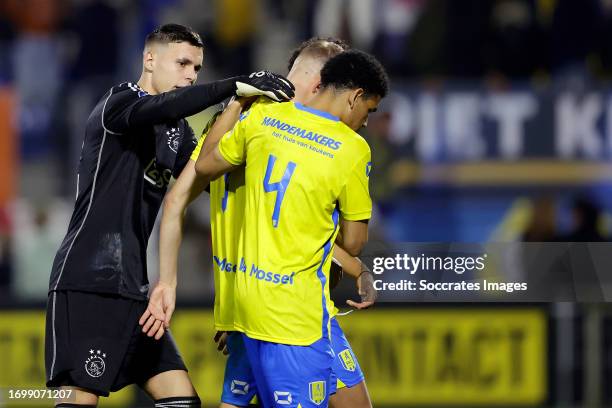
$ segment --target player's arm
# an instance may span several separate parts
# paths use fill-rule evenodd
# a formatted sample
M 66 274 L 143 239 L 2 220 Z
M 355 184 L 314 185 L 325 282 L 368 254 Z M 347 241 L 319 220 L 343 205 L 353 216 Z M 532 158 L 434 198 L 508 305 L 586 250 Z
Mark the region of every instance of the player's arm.
M 337 241 L 340 246 L 345 249 L 348 254 L 354 257 L 358 256 L 367 242 L 368 238 L 368 227 L 367 220 L 354 221 L 343 219 L 341 219 L 340 224 L 341 235 L 339 235 Z
M 202 193 L 207 185 L 195 172 L 195 163 L 190 160 L 164 199 L 163 210 L 160 228 L 160 281 L 176 288 L 177 280 L 178 253 L 183 235 L 183 220 L 186 209 L 190 203 Z
M 376 292 L 373 287 L 373 276 L 361 262 L 357 273 L 357 265 L 351 266 L 355 261 L 360 262 L 355 258 L 361 251 L 368 240 L 368 221 L 371 216 L 372 204 L 369 192 L 369 176 L 371 168 L 371 155 L 369 147 L 365 142 L 359 148 L 359 158 L 350 170 L 346 182 L 341 191 L 337 201 L 341 217 L 339 233 L 336 240 L 336 244 L 346 251 L 348 256 L 344 256 L 341 250 L 337 251 L 336 256 L 343 260 L 348 269 L 347 273 L 359 274 L 357 282 L 362 304 L 372 305 L 376 298 Z M 346 302 L 355 307 L 359 307 L 353 302 Z
M 196 171 L 195 153 L 166 196 L 164 203 L 160 231 L 160 282 L 176 287 L 177 279 L 178 255 L 183 233 L 183 220 L 186 209 L 191 202 L 204 191 L 210 180 L 200 175 Z M 218 141 L 217 132 L 222 132 L 230 129 L 239 117 L 242 106 L 239 102 L 232 102 L 216 120 L 209 133 L 205 138 L 197 159 L 198 163 L 210 148 L 210 142 Z
M 191 157 L 166 196 L 162 215 L 160 235 L 160 278 L 150 297 L 147 309 L 140 320 L 144 332 L 159 339 L 163 334 L 163 330 L 168 327 L 175 307 L 178 266 L 178 256 L 183 234 L 183 224 L 185 211 L 189 204 L 204 191 L 208 184 L 207 180 L 197 174 L 195 170 L 195 162 L 205 148 L 204 144 L 210 137 L 211 124 L 221 120 L 221 129 L 230 130 L 234 122 L 228 121 L 227 116 L 233 116 L 234 109 L 240 111 L 241 103 L 230 103 L 227 109 L 228 113 L 225 117 L 215 115 L 207 127 L 202 139 L 191 155 Z
M 195 148 L 190 149 L 186 143 L 182 144 L 177 157 L 182 154 L 188 154 L 186 163 L 175 176 L 178 181 L 172 184 L 164 204 L 166 208 L 163 212 L 163 242 L 177 243 L 177 246 L 161 244 L 161 259 L 164 266 L 160 267 L 160 279 L 151 293 L 147 307 L 139 322 L 143 327 L 143 331 L 147 333 L 150 337 L 154 335 L 158 340 L 163 334 L 164 329 L 168 327 L 175 307 L 176 295 L 178 255 L 178 248 L 182 239 L 183 215 L 186 208 L 205 188 L 205 184 L 201 183 L 195 172 L 194 166 L 207 134 L 219 114 L 218 112 L 211 119 L 204 130 L 202 138 Z M 156 326 L 163 323 L 156 333 Z
M 251 101 L 243 99 L 230 103 L 226 109 L 219 117 L 211 129 L 203 146 L 194 168 L 200 177 L 209 182 L 237 167 L 245 161 L 244 121 L 249 112 L 241 115 L 244 106 Z M 221 139 L 226 136 L 223 142 L 224 149 L 224 153 L 221 152 Z
M 216 119 L 210 127 L 201 149 L 199 153 L 199 157 L 196 161 L 196 169 L 198 166 L 198 162 L 200 167 L 205 166 L 206 157 L 211 153 L 225 134 L 233 129 L 243 115 L 243 113 L 251 104 L 255 99 L 242 97 L 231 101 L 230 101 L 225 109 Z
M 368 239 L 368 221 L 371 217 L 372 205 L 371 199 L 369 193 L 369 175 L 371 167 L 371 156 L 369 148 L 365 142 L 360 148 L 361 153 L 358 159 L 350 170 L 345 184 L 338 198 L 338 204 L 341 216 L 340 227 L 340 231 L 337 238 L 337 243 L 352 256 L 358 256 Z
M 334 245 L 333 259 L 340 267 L 342 272 L 345 272 L 356 280 L 358 292 L 361 298 L 361 302 L 357 303 L 352 300 L 347 300 L 347 304 L 358 309 L 364 309 L 373 305 L 377 297 L 377 292 L 374 285 L 373 275 L 367 266 L 358 258 L 350 255 L 338 245 Z
M 185 210 L 190 203 L 204 191 L 206 184 L 195 174 L 195 161 L 189 160 L 185 167 L 165 198 L 161 223 L 160 240 L 160 272 L 159 281 L 151 293 L 147 307 L 139 322 L 143 327 L 143 331 L 150 337 L 161 338 L 168 327 L 175 307 L 176 295 L 178 260 L 178 255 L 183 233 L 183 221 Z
M 279 101 L 288 100 L 294 96 L 294 90 L 293 85 L 281 76 L 267 72 L 259 78 L 253 74 L 240 76 L 202 85 L 193 85 L 156 95 L 144 95 L 138 98 L 133 98 L 117 101 L 111 99 L 111 103 L 105 106 L 103 121 L 104 126 L 112 132 L 122 133 L 130 128 L 164 123 L 171 120 L 177 120 L 197 113 L 234 95 L 243 96 L 264 95 Z
M 216 120 L 210 131 L 206 136 L 198 156 L 194 154 L 166 196 L 164 203 L 160 234 L 160 280 L 176 287 L 176 281 L 179 249 L 182 238 L 183 220 L 187 206 L 204 191 L 210 180 L 196 173 L 197 159 L 198 163 L 211 149 L 206 146 L 216 145 L 215 140 L 218 141 L 217 133 L 230 130 L 239 117 L 242 106 L 239 102 L 232 102 Z
M 336 243 L 333 250 L 333 259 L 342 267 L 342 271 L 350 276 L 356 280 L 362 272 L 361 267 L 362 263 L 359 258 L 351 256 L 350 254 L 343 249 Z

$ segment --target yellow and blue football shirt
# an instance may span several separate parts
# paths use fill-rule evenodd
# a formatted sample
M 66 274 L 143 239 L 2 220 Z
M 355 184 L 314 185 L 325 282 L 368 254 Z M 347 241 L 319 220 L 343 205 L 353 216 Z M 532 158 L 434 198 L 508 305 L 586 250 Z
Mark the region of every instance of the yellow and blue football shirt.
M 244 167 L 240 167 L 210 183 L 210 212 L 215 292 L 214 309 L 214 317 L 215 329 L 221 331 L 228 331 L 233 330 L 234 284 L 234 277 L 236 272 L 238 240 L 243 221 L 245 204 L 244 173 Z M 200 153 L 207 135 L 215 121 L 221 112 L 218 112 L 209 122 L 191 156 L 191 160 L 196 161 Z M 264 97 L 260 97 L 252 105 L 253 107 L 263 104 L 273 103 L 271 99 Z
M 238 262 L 235 276 L 234 307 L 234 328 L 252 338 L 272 342 L 296 345 L 308 345 L 329 334 L 330 303 L 328 280 L 332 246 L 338 232 L 338 213 L 346 220 L 356 221 L 369 219 L 371 215 L 371 200 L 369 195 L 368 178 L 371 166 L 370 150 L 365 140 L 334 116 L 296 103 L 289 102 L 254 106 L 243 115 L 232 131 L 223 136 L 219 144 L 220 154 L 233 165 L 245 165 L 245 203 L 237 255 Z

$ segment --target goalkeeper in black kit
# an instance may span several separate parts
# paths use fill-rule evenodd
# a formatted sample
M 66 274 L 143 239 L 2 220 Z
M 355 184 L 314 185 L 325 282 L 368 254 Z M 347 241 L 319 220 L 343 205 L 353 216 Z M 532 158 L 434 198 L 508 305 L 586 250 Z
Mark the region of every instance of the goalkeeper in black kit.
M 138 82 L 115 85 L 101 99 L 88 117 L 77 177 L 77 197 L 67 233 L 56 255 L 51 272 L 46 319 L 45 355 L 47 386 L 73 390 L 71 400 L 57 400 L 58 407 L 96 407 L 99 398 L 130 384 L 137 384 L 154 400 L 156 407 L 200 407 L 201 403 L 188 375 L 187 370 L 167 327 L 152 314 L 139 322 L 147 307 L 148 284 L 146 262 L 147 243 L 170 179 L 179 175 L 197 142 L 185 118 L 234 95 L 243 96 L 265 95 L 277 101 L 293 98 L 293 85 L 280 76 L 264 71 L 203 85 L 194 85 L 203 62 L 203 43 L 198 34 L 181 25 L 167 24 L 147 35 L 143 56 L 143 72 Z M 174 289 L 159 285 L 153 291 L 162 298 L 174 297 Z

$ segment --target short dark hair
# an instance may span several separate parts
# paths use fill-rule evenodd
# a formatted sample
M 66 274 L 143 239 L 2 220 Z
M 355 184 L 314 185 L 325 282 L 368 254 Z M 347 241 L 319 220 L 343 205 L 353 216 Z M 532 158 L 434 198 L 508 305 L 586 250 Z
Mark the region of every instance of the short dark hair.
M 324 88 L 331 86 L 337 89 L 353 89 L 362 88 L 366 97 L 375 96 L 385 97 L 389 90 L 389 78 L 384 68 L 376 58 L 369 54 L 358 50 L 350 50 L 341 53 L 331 58 L 324 66 L 321 71 L 321 87 Z
M 328 59 L 350 48 L 349 44 L 343 40 L 333 37 L 313 37 L 301 43 L 298 47 L 293 50 L 288 62 L 288 71 L 291 71 L 296 60 L 302 52 L 306 52 L 315 57 L 327 58 Z
M 147 36 L 145 40 L 145 45 L 155 42 L 164 44 L 173 43 L 186 42 L 196 47 L 202 48 L 204 47 L 203 42 L 199 34 L 189 27 L 177 24 L 166 24 L 159 27 L 149 34 Z

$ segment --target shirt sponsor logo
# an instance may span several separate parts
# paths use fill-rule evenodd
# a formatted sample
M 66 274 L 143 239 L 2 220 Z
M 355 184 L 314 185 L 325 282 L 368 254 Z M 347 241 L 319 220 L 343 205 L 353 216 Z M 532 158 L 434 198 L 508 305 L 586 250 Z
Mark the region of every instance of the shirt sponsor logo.
M 293 285 L 293 279 L 295 275 L 295 272 L 293 272 L 289 275 L 285 274 L 281 274 L 268 271 L 268 272 L 258 268 L 255 264 L 252 264 L 249 276 L 257 279 L 262 281 L 269 282 L 276 284 L 288 284 Z
M 213 255 L 213 259 L 220 271 L 227 272 L 235 272 L 239 271 L 245 273 L 248 271 L 248 276 L 259 280 L 276 284 L 286 284 L 293 285 L 294 281 L 295 272 L 288 274 L 275 273 L 271 271 L 266 271 L 253 264 L 252 263 L 250 269 L 247 269 L 247 262 L 242 257 L 239 265 L 228 261 L 227 258 L 220 258 Z
M 341 142 L 327 136 L 310 131 L 309 130 L 294 126 L 274 118 L 264 117 L 262 124 L 263 126 L 272 127 L 292 135 L 306 139 L 335 150 L 339 149 L 342 143 Z
M 217 256 L 213 256 L 214 261 L 215 263 L 219 268 L 219 270 L 226 272 L 236 272 L 237 268 L 237 265 L 230 262 L 228 262 L 226 258 L 221 259 Z
M 169 169 L 158 169 L 156 160 L 154 157 L 150 162 L 145 169 L 144 174 L 144 178 L 151 184 L 159 188 L 163 188 L 167 187 L 171 179 L 172 175 L 172 171 Z

